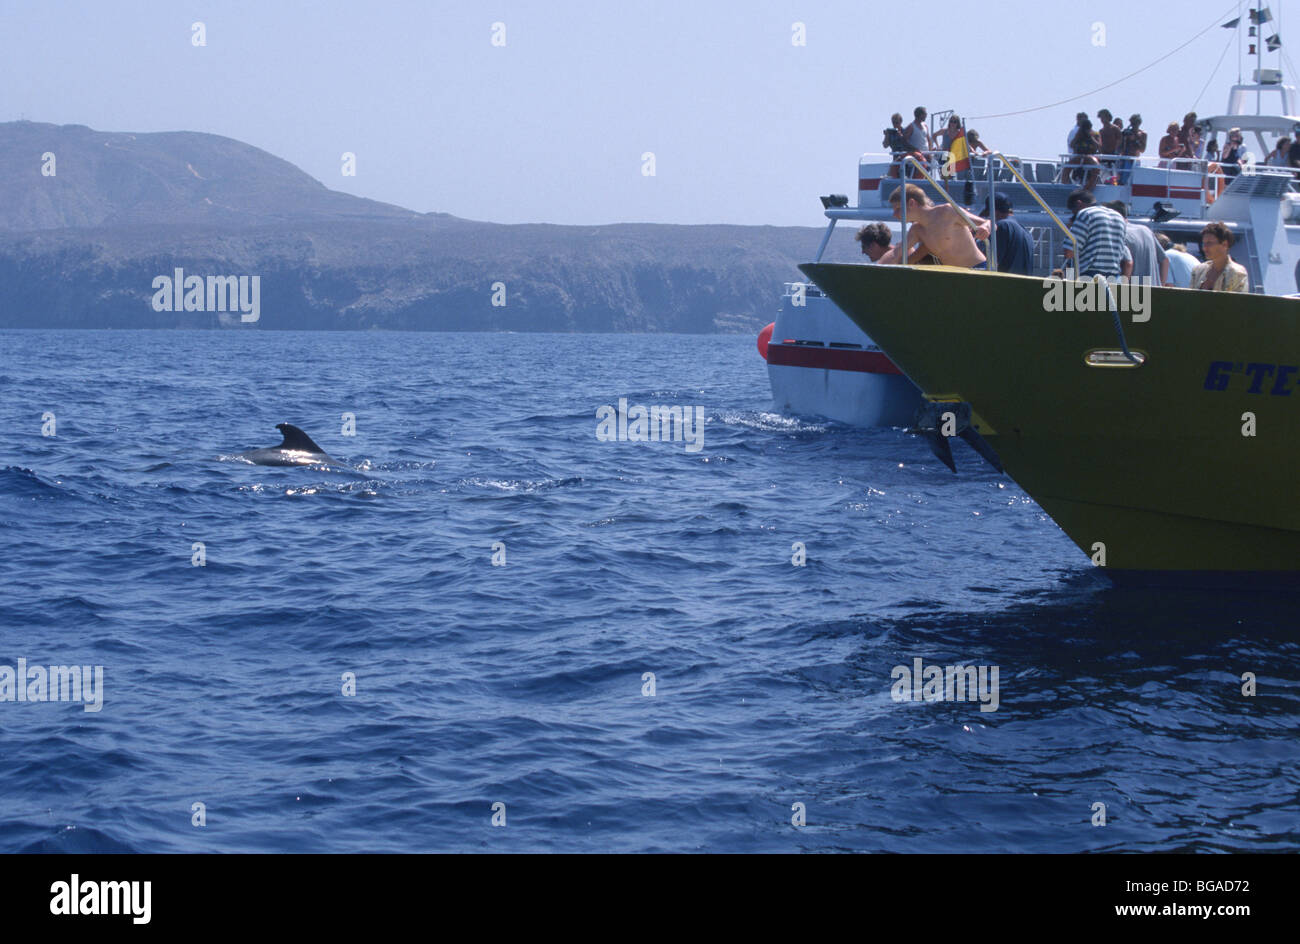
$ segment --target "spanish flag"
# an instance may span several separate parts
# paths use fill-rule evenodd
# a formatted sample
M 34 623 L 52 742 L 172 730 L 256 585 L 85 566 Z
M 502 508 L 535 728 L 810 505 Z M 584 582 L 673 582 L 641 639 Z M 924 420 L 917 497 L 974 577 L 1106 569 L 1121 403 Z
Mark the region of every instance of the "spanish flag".
M 948 165 L 955 174 L 969 169 L 970 165 L 969 154 L 965 137 L 965 128 L 962 127 L 950 144 Z

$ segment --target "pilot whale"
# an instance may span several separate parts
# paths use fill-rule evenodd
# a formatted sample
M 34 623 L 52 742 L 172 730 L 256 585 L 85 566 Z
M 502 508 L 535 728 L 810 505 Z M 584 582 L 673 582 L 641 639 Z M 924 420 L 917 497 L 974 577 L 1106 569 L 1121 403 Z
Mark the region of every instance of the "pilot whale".
M 240 454 L 234 457 L 254 464 L 273 466 L 316 465 L 343 465 L 331 457 L 301 429 L 288 423 L 279 423 L 275 428 L 281 432 L 283 440 L 278 446 L 251 450 Z

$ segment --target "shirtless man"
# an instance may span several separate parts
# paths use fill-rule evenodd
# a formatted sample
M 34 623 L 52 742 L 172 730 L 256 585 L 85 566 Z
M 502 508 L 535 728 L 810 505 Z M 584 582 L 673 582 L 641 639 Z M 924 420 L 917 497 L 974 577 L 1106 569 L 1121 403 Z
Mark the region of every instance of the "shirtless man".
M 907 264 L 915 264 L 931 253 L 944 265 L 973 268 L 986 266 L 986 259 L 974 240 L 988 238 L 991 224 L 986 220 L 973 214 L 965 214 L 977 228 L 973 235 L 970 227 L 958 212 L 948 203 L 933 205 L 920 187 L 909 183 L 906 187 L 908 231 L 899 245 L 907 254 Z M 898 188 L 890 196 L 895 218 L 901 220 L 901 203 L 903 188 Z

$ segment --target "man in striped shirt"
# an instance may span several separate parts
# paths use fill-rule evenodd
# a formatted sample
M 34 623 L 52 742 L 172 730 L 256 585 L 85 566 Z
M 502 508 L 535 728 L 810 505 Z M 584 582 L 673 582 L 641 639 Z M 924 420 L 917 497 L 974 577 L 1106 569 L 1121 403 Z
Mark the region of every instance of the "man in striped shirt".
M 1076 267 L 1076 278 L 1088 278 L 1099 274 L 1109 279 L 1129 275 L 1133 268 L 1133 259 L 1126 242 L 1126 221 L 1120 214 L 1107 207 L 1096 205 L 1094 193 L 1081 189 L 1070 194 L 1066 206 L 1074 215 L 1070 227 L 1078 246 L 1078 257 Z M 1073 258 L 1073 250 L 1066 248 L 1066 259 Z

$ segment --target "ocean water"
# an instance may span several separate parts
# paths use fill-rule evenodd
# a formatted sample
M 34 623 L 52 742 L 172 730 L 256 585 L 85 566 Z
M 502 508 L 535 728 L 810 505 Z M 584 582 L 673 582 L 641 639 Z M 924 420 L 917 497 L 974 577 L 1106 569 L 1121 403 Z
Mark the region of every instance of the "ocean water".
M 578 851 L 1255 851 L 1300 849 L 1300 657 L 1293 597 L 1265 592 L 1114 589 L 1020 489 L 959 444 L 956 476 L 904 431 L 859 429 L 772 413 L 765 369 L 749 337 L 172 332 L 0 332 L 0 664 L 103 666 L 102 704 L 0 701 L 0 849 L 7 851 L 271 852 Z M 623 397 L 631 404 L 702 407 L 703 445 L 598 441 L 596 410 Z M 997 667 L 997 701 L 895 701 L 894 668 L 922 664 Z M 229 457 L 277 441 L 279 421 L 296 423 L 352 469 L 259 467 Z M 1257 695 L 1241 694 L 1245 672 L 1256 673 Z M 355 413 L 356 436 L 342 436 L 344 413 Z

